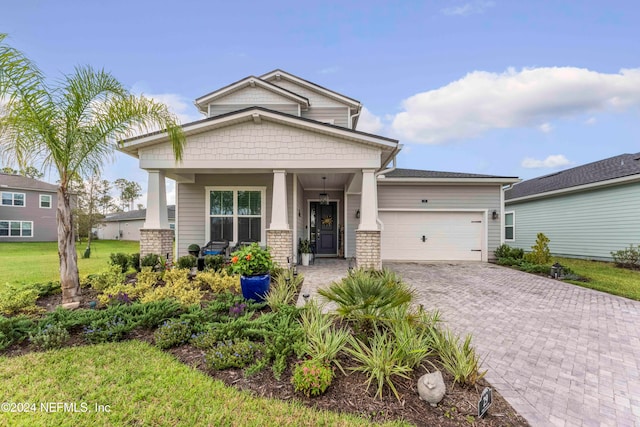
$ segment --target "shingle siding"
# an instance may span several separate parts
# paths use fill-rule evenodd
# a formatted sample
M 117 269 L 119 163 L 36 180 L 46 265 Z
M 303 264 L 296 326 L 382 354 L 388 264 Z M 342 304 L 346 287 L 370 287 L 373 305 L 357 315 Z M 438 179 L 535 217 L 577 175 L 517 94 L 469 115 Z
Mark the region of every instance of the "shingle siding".
M 289 104 L 280 102 L 271 104 L 269 103 L 260 102 L 256 103 L 234 104 L 216 104 L 210 106 L 209 117 L 213 117 L 224 114 L 252 107 L 261 107 L 288 114 L 298 116 L 299 109 L 298 104 L 293 103 Z
M 535 242 L 537 233 L 542 232 L 550 239 L 549 248 L 554 255 L 604 260 L 611 260 L 610 252 L 621 249 L 632 244 L 640 244 L 640 183 L 635 183 L 603 188 L 530 201 L 516 202 L 506 202 L 505 211 L 515 211 L 515 241 L 506 243 L 512 246 L 529 250 Z
M 333 124 L 337 126 L 348 127 L 348 111 L 347 107 L 316 107 L 302 112 L 302 117 L 315 120 L 320 122 Z

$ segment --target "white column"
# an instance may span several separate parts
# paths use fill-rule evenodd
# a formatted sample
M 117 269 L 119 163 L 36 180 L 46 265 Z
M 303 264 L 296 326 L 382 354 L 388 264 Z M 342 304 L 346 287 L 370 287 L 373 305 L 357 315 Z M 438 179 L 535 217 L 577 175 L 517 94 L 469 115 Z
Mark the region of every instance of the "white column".
M 378 215 L 377 208 L 377 189 L 376 184 L 375 169 L 362 169 L 362 183 L 360 215 L 360 222 L 358 230 L 369 231 L 377 231 L 379 230 L 377 222 Z
M 289 227 L 287 211 L 287 200 L 286 177 L 286 170 L 274 170 L 273 172 L 274 176 L 272 198 L 272 207 L 271 222 L 269 226 L 269 230 L 289 230 Z
M 143 229 L 169 229 L 166 195 L 165 175 L 164 171 L 154 170 L 148 170 L 147 206 L 146 214 L 146 218 Z

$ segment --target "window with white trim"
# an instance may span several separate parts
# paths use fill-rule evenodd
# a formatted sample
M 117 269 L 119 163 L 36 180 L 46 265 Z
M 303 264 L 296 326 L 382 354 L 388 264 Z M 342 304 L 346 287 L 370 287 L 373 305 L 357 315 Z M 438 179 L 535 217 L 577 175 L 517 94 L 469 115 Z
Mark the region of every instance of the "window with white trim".
M 231 242 L 262 241 L 265 224 L 264 208 L 265 192 L 264 188 L 240 187 L 236 188 L 208 188 L 207 194 L 208 216 L 207 231 L 209 240 L 218 241 L 226 240 Z
M 0 238 L 5 237 L 33 237 L 33 221 L 14 221 L 0 220 Z
M 505 212 L 505 240 L 507 240 L 511 241 L 515 240 L 515 212 L 511 211 L 512 212 Z
M 40 208 L 51 208 L 52 200 L 52 196 L 50 195 L 46 195 L 40 194 L 39 198 L 39 202 Z
M 26 197 L 24 193 L 2 192 L 1 197 L 1 204 L 4 206 L 18 206 L 22 207 L 25 206 L 25 201 Z

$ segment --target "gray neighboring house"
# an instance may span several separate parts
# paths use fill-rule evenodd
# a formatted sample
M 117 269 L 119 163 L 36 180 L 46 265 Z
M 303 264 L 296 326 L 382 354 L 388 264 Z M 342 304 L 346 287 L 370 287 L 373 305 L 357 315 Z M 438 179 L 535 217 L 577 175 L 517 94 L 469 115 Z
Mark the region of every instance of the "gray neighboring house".
M 28 242 L 57 241 L 56 207 L 57 203 L 57 186 L 49 183 L 19 175 L 0 173 L 0 242 Z
M 542 232 L 550 239 L 549 247 L 553 255 L 611 261 L 611 252 L 633 245 L 640 244 L 640 153 L 624 154 L 518 183 L 505 191 L 505 244 L 527 250 L 535 243 L 537 233 Z
M 121 212 L 107 215 L 101 222 L 97 229 L 97 235 L 99 239 L 116 240 L 121 240 L 140 241 L 140 229 L 143 227 L 146 216 L 146 209 L 141 210 L 137 210 L 125 212 Z M 175 204 L 167 206 L 169 224 L 172 230 L 175 225 Z

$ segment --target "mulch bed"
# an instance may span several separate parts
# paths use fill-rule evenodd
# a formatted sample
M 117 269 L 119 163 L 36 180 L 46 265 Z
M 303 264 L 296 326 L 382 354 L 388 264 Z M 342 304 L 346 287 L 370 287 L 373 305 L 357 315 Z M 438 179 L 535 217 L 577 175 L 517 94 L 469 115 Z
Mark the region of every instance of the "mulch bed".
M 448 393 L 435 409 L 419 399 L 416 386 L 418 378 L 428 371 L 423 368 L 417 369 L 410 380 L 399 378 L 394 383 L 401 398 L 399 401 L 386 387 L 383 399 L 375 398 L 375 385 L 366 391 L 366 376 L 359 372 L 349 372 L 350 361 L 346 358 L 340 361 L 348 376 L 338 372 L 332 384 L 324 395 L 310 398 L 295 392 L 290 380 L 292 373 L 291 368 L 295 360 L 289 360 L 289 366 L 278 381 L 269 368 L 252 376 L 247 377 L 241 369 L 230 369 L 222 371 L 210 370 L 205 366 L 204 359 L 205 352 L 191 345 L 185 345 L 168 350 L 179 361 L 223 382 L 227 385 L 250 393 L 257 396 L 290 401 L 294 400 L 312 408 L 347 413 L 356 414 L 372 422 L 381 422 L 401 419 L 420 426 L 525 426 L 529 425 L 500 395 L 497 391 L 493 390 L 493 403 L 485 417 L 480 420 L 477 416 L 477 405 L 482 390 L 491 385 L 483 379 L 474 387 L 451 386 L 453 377 L 442 370 Z M 0 355 L 12 357 L 19 356 L 36 350 L 27 341 L 0 351 Z M 38 300 L 37 304 L 48 311 L 54 310 L 61 302 L 61 294 L 53 294 Z M 153 344 L 153 330 L 137 329 L 128 334 L 128 339 L 136 339 Z M 89 302 L 96 300 L 96 293 L 91 288 L 82 290 L 81 308 L 89 308 Z M 87 345 L 81 332 L 74 332 L 66 346 Z

